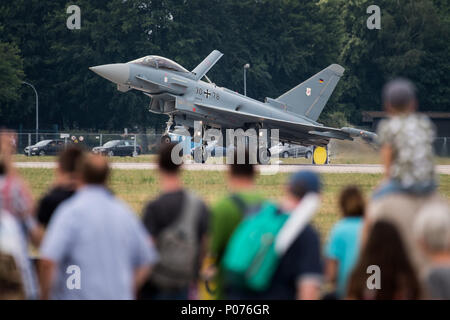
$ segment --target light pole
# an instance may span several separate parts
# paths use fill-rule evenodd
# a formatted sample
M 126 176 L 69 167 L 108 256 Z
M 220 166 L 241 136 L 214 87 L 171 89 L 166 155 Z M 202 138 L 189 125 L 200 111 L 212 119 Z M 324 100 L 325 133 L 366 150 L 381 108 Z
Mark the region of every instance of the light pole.
M 27 85 L 31 87 L 34 91 L 35 92 L 36 110 L 36 144 L 38 141 L 38 132 L 39 128 L 38 115 L 39 114 L 38 112 L 39 108 L 38 103 L 38 94 L 34 86 L 31 84 L 27 82 L 23 81 L 22 83 Z
M 250 67 L 250 64 L 248 63 L 246 63 L 243 68 L 244 68 L 244 95 L 247 96 L 246 80 L 246 73 L 247 69 L 251 68 Z

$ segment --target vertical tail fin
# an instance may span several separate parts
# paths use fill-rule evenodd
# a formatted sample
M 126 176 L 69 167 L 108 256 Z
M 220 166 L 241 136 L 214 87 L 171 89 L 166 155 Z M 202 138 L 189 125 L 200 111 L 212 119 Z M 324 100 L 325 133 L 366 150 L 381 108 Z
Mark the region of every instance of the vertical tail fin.
M 191 72 L 195 75 L 194 79 L 196 80 L 200 80 L 212 67 L 223 55 L 220 51 L 216 50 L 214 50 Z
M 286 104 L 287 110 L 297 114 L 303 115 L 315 121 L 317 120 L 335 88 L 340 78 L 344 72 L 344 68 L 337 64 L 332 64 L 307 80 L 278 97 L 276 100 Z

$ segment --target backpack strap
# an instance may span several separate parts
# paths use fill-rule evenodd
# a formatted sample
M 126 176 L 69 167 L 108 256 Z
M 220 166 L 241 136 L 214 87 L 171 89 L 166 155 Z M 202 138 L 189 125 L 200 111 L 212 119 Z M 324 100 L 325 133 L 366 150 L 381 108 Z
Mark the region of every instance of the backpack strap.
M 301 201 L 289 216 L 288 220 L 287 220 L 278 234 L 275 241 L 275 249 L 280 256 L 282 256 L 310 222 L 320 206 L 320 198 L 318 194 L 314 193 L 307 193 L 302 199 Z
M 232 201 L 238 208 L 244 217 L 246 217 L 258 212 L 264 204 L 263 200 L 259 201 L 250 204 L 245 201 L 240 194 L 236 193 L 234 193 L 229 196 Z
M 192 232 L 197 233 L 197 219 L 199 214 L 201 203 L 200 199 L 195 195 L 188 191 L 185 191 L 184 198 L 183 209 L 176 223 L 178 227 L 186 232 Z
M 238 208 L 244 215 L 245 213 L 247 208 L 247 204 L 242 198 L 239 194 L 235 193 L 234 193 L 230 195 L 230 198 L 232 201 Z

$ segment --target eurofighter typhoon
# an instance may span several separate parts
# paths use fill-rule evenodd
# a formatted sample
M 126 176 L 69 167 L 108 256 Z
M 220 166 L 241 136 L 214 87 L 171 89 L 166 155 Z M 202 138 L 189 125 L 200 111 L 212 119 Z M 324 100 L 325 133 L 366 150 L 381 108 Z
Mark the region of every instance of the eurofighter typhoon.
M 367 141 L 373 140 L 376 135 L 371 132 L 348 127 L 338 128 L 327 127 L 317 122 L 319 117 L 343 73 L 345 68 L 337 64 L 332 64 L 295 87 L 274 99 L 266 97 L 264 103 L 225 88 L 220 87 L 210 81 L 206 74 L 218 61 L 224 55 L 215 49 L 193 70 L 189 71 L 174 61 L 163 57 L 152 55 L 128 62 L 103 65 L 91 67 L 90 70 L 116 84 L 119 91 L 126 92 L 133 89 L 141 91 L 151 98 L 150 107 L 151 112 L 169 115 L 166 132 L 161 140 L 165 142 L 171 141 L 168 134 L 173 125 L 183 126 L 193 133 L 194 121 L 201 121 L 203 128 L 232 129 L 278 129 L 280 142 L 326 147 L 331 139 L 351 140 L 355 137 L 360 137 Z

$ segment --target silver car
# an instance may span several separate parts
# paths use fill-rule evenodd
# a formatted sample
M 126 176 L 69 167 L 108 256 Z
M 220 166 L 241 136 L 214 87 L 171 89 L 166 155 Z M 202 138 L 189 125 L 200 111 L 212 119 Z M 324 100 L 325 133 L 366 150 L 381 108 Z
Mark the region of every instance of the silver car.
M 313 146 L 290 145 L 285 143 L 284 145 L 280 144 L 273 147 L 270 150 L 272 156 L 278 155 L 279 158 L 283 158 L 296 157 L 294 158 L 303 157 L 309 159 L 312 157 L 313 153 Z

